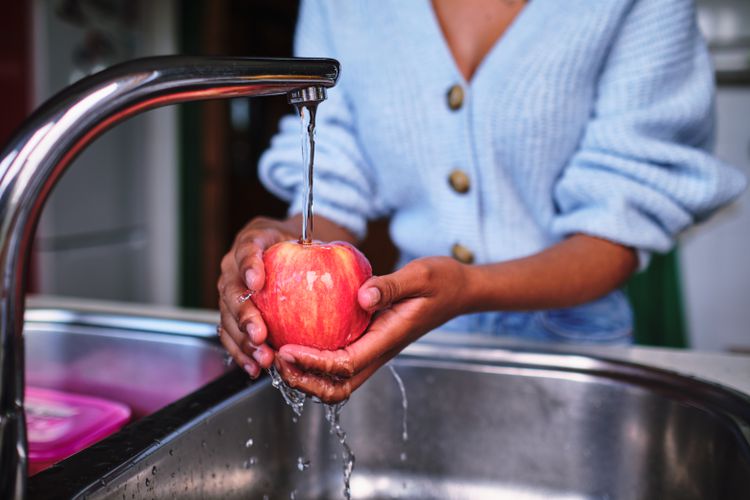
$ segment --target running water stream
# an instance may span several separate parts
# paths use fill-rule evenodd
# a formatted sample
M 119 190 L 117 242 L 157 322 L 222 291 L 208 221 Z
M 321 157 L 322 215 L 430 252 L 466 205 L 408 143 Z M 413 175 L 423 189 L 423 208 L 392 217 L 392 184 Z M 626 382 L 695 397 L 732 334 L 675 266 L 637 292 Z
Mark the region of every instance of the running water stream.
M 323 404 L 326 419 L 330 426 L 331 435 L 335 435 L 342 448 L 342 464 L 344 487 L 344 495 L 347 500 L 351 499 L 350 481 L 355 461 L 355 456 L 346 440 L 347 436 L 340 423 L 340 413 L 347 400 L 336 404 Z M 301 391 L 290 387 L 285 383 L 274 366 L 271 366 L 268 371 L 273 387 L 279 390 L 284 400 L 292 410 L 296 417 L 301 417 L 304 409 L 304 404 L 307 399 L 307 395 Z M 298 456 L 297 463 L 297 470 L 304 471 L 311 466 L 309 460 Z M 317 398 L 312 398 L 314 402 L 321 403 Z
M 347 436 L 340 423 L 340 413 L 348 399 L 336 404 L 324 404 L 325 412 L 325 419 L 329 422 L 331 434 L 335 434 L 342 448 L 342 463 L 344 487 L 343 493 L 346 500 L 351 500 L 351 489 L 350 482 L 355 462 L 355 457 L 346 440 Z
M 302 232 L 300 242 L 304 244 L 311 244 L 313 237 L 313 189 L 315 145 L 315 121 L 317 109 L 317 102 L 313 102 L 297 105 L 296 107 L 301 119 L 301 144 L 304 175 L 303 190 L 303 195 Z
M 314 138 L 317 103 L 307 103 L 296 106 L 301 119 L 301 138 L 304 175 L 304 198 L 302 220 L 302 231 L 300 240 L 301 244 L 310 244 L 313 240 L 313 180 L 315 143 Z M 335 435 L 342 449 L 341 453 L 344 488 L 343 493 L 347 500 L 351 500 L 351 489 L 350 482 L 355 462 L 355 456 L 347 442 L 347 436 L 341 425 L 340 416 L 342 409 L 348 400 L 335 404 L 324 404 L 325 419 L 329 422 L 331 435 Z M 295 423 L 302 415 L 307 395 L 301 391 L 292 388 L 285 383 L 273 365 L 268 370 L 273 387 L 279 390 L 283 398 L 293 411 Z M 407 424 L 407 411 L 408 405 L 405 388 L 402 379 L 390 363 L 388 366 L 399 388 L 402 399 L 403 416 L 402 425 L 402 439 L 405 444 L 408 439 Z M 303 457 L 297 457 L 297 470 L 304 471 L 310 466 L 310 462 Z M 406 459 L 406 455 L 404 451 L 401 455 L 402 462 Z M 296 497 L 296 490 L 291 493 L 291 498 Z M 248 440 L 247 447 L 252 446 L 252 440 Z M 321 403 L 317 398 L 311 398 L 316 402 Z
M 408 407 L 408 401 L 404 384 L 402 379 L 396 370 L 392 363 L 388 363 L 388 367 L 398 386 L 401 394 L 403 414 L 402 415 L 402 440 L 405 446 L 408 439 L 407 419 Z M 407 457 L 406 453 L 404 450 L 400 456 L 401 461 L 405 461 Z

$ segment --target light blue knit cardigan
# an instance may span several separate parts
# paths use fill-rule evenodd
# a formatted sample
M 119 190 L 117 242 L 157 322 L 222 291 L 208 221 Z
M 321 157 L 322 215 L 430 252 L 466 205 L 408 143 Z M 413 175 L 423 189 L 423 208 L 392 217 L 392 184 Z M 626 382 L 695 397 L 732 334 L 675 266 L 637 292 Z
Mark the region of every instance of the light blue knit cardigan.
M 455 242 L 472 250 L 478 263 L 496 262 L 533 254 L 576 232 L 593 235 L 636 248 L 645 267 L 650 252 L 667 252 L 680 232 L 735 197 L 745 188 L 744 176 L 706 151 L 712 140 L 714 83 L 709 56 L 697 28 L 693 4 L 688 0 L 532 0 L 485 58 L 470 82 L 466 82 L 455 65 L 429 0 L 302 1 L 295 46 L 298 56 L 328 56 L 341 61 L 342 76 L 318 111 L 314 211 L 363 236 L 367 219 L 391 215 L 391 235 L 404 260 L 426 255 L 449 255 Z M 291 202 L 290 213 L 300 212 L 302 178 L 299 117 L 287 117 L 260 163 L 261 180 L 273 193 Z M 472 186 L 465 195 L 452 190 L 447 178 L 455 168 L 467 172 Z M 454 112 L 447 105 L 447 90 L 458 83 L 464 89 L 464 105 Z

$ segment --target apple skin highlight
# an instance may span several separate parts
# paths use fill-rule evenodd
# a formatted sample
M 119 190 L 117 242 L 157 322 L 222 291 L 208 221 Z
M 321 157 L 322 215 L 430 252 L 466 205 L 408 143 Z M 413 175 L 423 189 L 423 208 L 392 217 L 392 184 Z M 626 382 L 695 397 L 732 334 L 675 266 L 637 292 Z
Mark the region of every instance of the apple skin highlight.
M 358 290 L 363 283 L 372 276 L 371 265 L 364 255 L 351 244 L 339 241 L 328 243 L 315 242 L 306 244 L 295 241 L 287 241 L 273 245 L 265 251 L 263 256 L 266 278 L 264 287 L 252 297 L 267 326 L 269 344 L 276 350 L 286 344 L 295 344 L 308 346 L 323 350 L 336 350 L 346 346 L 361 336 L 371 319 L 371 313 L 361 308 L 357 298 Z

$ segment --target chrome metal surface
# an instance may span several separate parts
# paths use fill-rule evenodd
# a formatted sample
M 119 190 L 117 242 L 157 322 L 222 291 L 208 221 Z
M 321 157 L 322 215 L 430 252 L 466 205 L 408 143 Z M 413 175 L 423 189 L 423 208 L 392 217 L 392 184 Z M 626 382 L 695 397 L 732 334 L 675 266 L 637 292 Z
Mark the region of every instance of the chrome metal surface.
M 0 442 L 0 498 L 23 498 L 25 489 L 26 461 L 26 443 L 23 413 L 23 349 L 22 334 L 26 270 L 31 244 L 41 210 L 49 192 L 74 157 L 96 137 L 119 122 L 142 111 L 169 104 L 206 99 L 283 94 L 307 87 L 332 87 L 339 74 L 338 62 L 327 59 L 287 59 L 199 58 L 167 56 L 136 60 L 118 65 L 86 78 L 65 89 L 41 106 L 22 126 L 0 156 L 0 271 L 2 275 L 0 294 Z
M 28 386 L 47 388 L 100 397 L 124 403 L 131 408 L 135 420 L 151 414 L 204 386 L 229 370 L 224 349 L 216 341 L 215 326 L 208 324 L 134 316 L 81 313 L 75 310 L 27 310 L 25 326 L 26 380 Z
M 394 363 L 408 394 L 408 440 L 403 442 L 401 392 L 388 370 L 383 369 L 354 394 L 342 413 L 342 421 L 357 459 L 351 485 L 354 499 L 397 498 L 486 498 L 735 499 L 750 491 L 750 400 L 745 396 L 710 384 L 642 366 L 574 354 L 494 348 L 488 342 L 460 347 L 421 342 L 410 346 Z M 341 499 L 342 481 L 339 445 L 330 434 L 320 407 L 308 401 L 304 415 L 295 424 L 292 413 L 266 379 L 253 384 L 237 369 L 195 393 L 31 479 L 31 497 L 113 498 L 288 498 Z M 299 458 L 310 460 L 310 467 L 302 471 L 297 467 Z
M 325 100 L 327 96 L 325 88 L 321 87 L 309 87 L 307 88 L 293 91 L 288 94 L 288 102 L 293 105 L 319 102 Z

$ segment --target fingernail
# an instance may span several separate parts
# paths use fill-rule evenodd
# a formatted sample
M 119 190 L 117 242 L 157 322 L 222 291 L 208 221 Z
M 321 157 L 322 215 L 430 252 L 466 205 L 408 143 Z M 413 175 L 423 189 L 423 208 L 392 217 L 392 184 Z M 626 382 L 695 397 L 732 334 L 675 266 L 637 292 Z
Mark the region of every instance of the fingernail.
M 373 287 L 365 291 L 365 296 L 367 303 L 368 307 L 372 307 L 376 306 L 379 302 L 381 298 L 381 294 L 378 288 Z
M 255 285 L 255 281 L 258 275 L 258 274 L 255 270 L 251 269 L 250 269 L 246 271 L 245 276 L 245 282 L 246 284 L 249 289 L 256 289 Z
M 255 365 L 245 364 L 243 367 L 246 372 L 253 378 L 257 377 L 258 373 L 258 369 L 257 365 Z
M 252 354 L 253 359 L 255 359 L 258 363 L 262 363 L 263 353 L 261 349 L 256 349 Z
M 256 339 L 257 334 L 259 333 L 260 329 L 255 323 L 251 322 L 247 324 L 246 329 L 251 341 L 253 344 L 257 344 Z
M 292 364 L 296 363 L 296 360 L 294 356 L 287 352 L 281 351 L 276 355 L 284 361 L 288 363 Z

